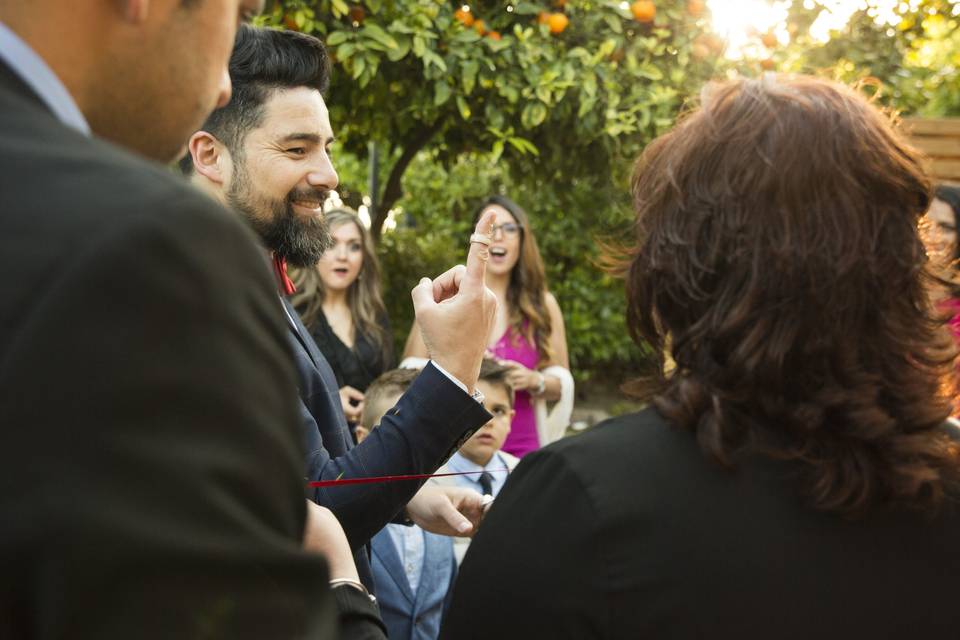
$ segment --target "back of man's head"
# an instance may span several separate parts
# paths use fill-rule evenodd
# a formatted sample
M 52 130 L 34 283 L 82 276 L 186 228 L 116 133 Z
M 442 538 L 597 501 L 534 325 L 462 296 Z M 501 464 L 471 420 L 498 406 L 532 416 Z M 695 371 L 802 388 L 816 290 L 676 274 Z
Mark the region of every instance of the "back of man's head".
M 364 396 L 364 407 L 361 419 L 361 425 L 369 431 L 375 427 L 383 416 L 395 402 L 397 398 L 405 392 L 421 372 L 414 369 L 394 369 L 379 376 L 367 389 Z
M 207 119 L 201 129 L 213 135 L 225 145 L 232 155 L 237 156 L 246 133 L 259 124 L 263 116 L 265 104 L 274 91 L 302 87 L 315 89 L 322 94 L 328 88 L 330 75 L 330 61 L 323 43 L 315 37 L 297 32 L 261 28 L 244 25 L 238 30 L 234 49 L 229 64 L 229 73 L 232 85 L 232 97 L 227 105 L 214 111 Z M 188 153 L 180 162 L 180 169 L 188 175 L 193 171 L 192 159 Z

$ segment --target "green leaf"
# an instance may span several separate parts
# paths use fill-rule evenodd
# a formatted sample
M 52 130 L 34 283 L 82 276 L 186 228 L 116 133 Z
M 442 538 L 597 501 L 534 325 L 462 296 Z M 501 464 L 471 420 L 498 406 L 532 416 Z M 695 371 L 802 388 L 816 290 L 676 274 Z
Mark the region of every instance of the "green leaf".
M 652 81 L 659 81 L 663 79 L 663 74 L 658 67 L 648 64 L 642 64 L 637 70 L 637 74 Z
M 345 43 L 338 47 L 336 51 L 336 58 L 342 62 L 348 60 L 353 54 L 356 50 L 356 46 L 352 43 Z
M 592 111 L 596 104 L 596 100 L 593 98 L 587 98 L 582 100 L 579 107 L 577 117 L 582 118 Z
M 521 1 L 515 5 L 514 13 L 518 15 L 537 15 L 544 10 L 543 6 L 529 2 Z
M 622 22 L 617 16 L 606 14 L 604 18 L 607 24 L 611 31 L 618 34 L 622 33 Z
M 335 31 L 327 37 L 325 44 L 328 47 L 335 47 L 349 40 L 350 36 L 347 32 L 343 31 Z
M 438 67 L 443 72 L 447 72 L 447 66 L 444 60 L 440 56 L 430 49 L 425 49 L 422 57 L 424 61 L 424 66 L 425 70 L 432 64 Z
M 541 101 L 527 103 L 523 111 L 521 117 L 521 121 L 524 127 L 529 129 L 534 128 L 543 123 L 547 115 L 547 108 Z
M 344 0 L 332 0 L 332 11 L 336 17 L 341 17 L 349 13 L 349 8 Z
M 500 158 L 503 152 L 504 148 L 504 144 L 503 140 L 496 140 L 492 146 L 492 151 L 491 162 L 496 163 Z
M 457 96 L 456 99 L 457 106 L 461 116 L 464 120 L 468 120 L 471 115 L 471 111 L 469 105 L 466 100 L 463 96 Z
M 416 56 L 420 58 L 424 58 L 426 51 L 426 43 L 422 35 L 414 35 L 413 42 L 413 51 Z
M 539 157 L 539 151 L 533 143 L 523 138 L 517 137 L 510 137 L 506 139 L 512 146 L 522 153 L 526 154 L 528 153 Z
M 464 92 L 467 96 L 471 94 L 475 85 L 479 66 L 476 60 L 469 60 L 462 65 L 462 80 Z
M 388 59 L 392 62 L 396 62 L 404 58 L 410 52 L 411 44 L 411 40 L 406 37 L 401 37 L 398 41 L 398 48 L 388 50 L 386 54 Z
M 435 106 L 440 106 L 447 102 L 451 95 L 451 87 L 444 81 L 437 81 L 434 86 L 434 100 L 433 102 Z
M 519 92 L 517 88 L 507 84 L 504 80 L 503 83 L 498 86 L 498 91 L 500 95 L 507 99 L 508 103 L 514 104 L 519 100 Z
M 398 47 L 397 41 L 377 24 L 373 23 L 367 22 L 361 31 L 361 34 L 382 44 L 389 49 L 394 49 Z
M 294 17 L 294 20 L 299 30 L 303 31 L 307 17 L 303 11 L 297 11 Z
M 366 60 L 362 57 L 356 57 L 353 63 L 353 68 L 352 75 L 353 79 L 358 79 L 366 68 Z

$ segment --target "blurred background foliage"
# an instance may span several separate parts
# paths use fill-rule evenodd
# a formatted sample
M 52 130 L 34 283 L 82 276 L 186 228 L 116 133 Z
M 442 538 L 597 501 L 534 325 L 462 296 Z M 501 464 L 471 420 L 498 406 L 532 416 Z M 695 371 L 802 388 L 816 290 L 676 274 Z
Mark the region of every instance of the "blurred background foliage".
M 401 349 L 413 317 L 408 292 L 421 276 L 439 273 L 463 259 L 475 206 L 490 193 L 505 193 L 527 209 L 546 263 L 549 284 L 564 313 L 573 371 L 578 380 L 621 381 L 638 370 L 644 351 L 626 336 L 622 283 L 598 269 L 599 240 L 629 241 L 630 230 L 629 177 L 633 160 L 651 139 L 668 128 L 709 79 L 774 71 L 816 73 L 850 83 L 869 76 L 883 83 L 878 100 L 905 113 L 932 116 L 960 115 L 960 34 L 957 4 L 943 0 L 848 0 L 802 1 L 672 0 L 621 2 L 590 0 L 478 0 L 464 4 L 443 0 L 276 0 L 262 18 L 263 24 L 313 33 L 326 42 L 335 62 L 328 102 L 337 142 L 335 162 L 341 177 L 340 197 L 371 220 L 384 270 L 386 300 Z M 847 20 L 826 31 L 821 24 L 845 2 L 853 8 Z

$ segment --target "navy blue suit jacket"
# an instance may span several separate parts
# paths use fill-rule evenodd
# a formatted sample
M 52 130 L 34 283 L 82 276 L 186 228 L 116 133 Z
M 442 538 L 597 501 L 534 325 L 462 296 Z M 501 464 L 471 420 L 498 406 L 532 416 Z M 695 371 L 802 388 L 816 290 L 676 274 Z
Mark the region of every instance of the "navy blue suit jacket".
M 334 374 L 290 303 L 284 299 L 293 350 L 300 381 L 301 414 L 307 447 L 307 476 L 309 480 L 433 473 L 481 426 L 492 418 L 484 408 L 432 365 L 428 365 L 395 406 L 383 418 L 380 425 L 359 446 L 353 446 L 344 415 Z M 370 590 L 374 584 L 366 546 L 371 538 L 397 516 L 424 481 L 400 481 L 385 483 L 351 485 L 315 489 L 311 496 L 317 504 L 329 508 L 340 520 L 354 553 L 361 579 Z
M 422 571 L 416 593 L 412 591 L 399 554 L 388 530 L 384 529 L 374 537 L 371 544 L 373 570 L 377 586 L 377 595 L 381 614 L 391 640 L 434 640 L 438 637 L 441 620 L 451 601 L 457 566 L 451 538 L 424 532 L 424 550 Z

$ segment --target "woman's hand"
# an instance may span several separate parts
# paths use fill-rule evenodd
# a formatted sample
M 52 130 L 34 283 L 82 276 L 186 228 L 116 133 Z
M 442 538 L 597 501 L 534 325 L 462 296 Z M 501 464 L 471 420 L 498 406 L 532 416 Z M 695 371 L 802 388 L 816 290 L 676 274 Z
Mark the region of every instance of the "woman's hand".
M 360 422 L 364 405 L 364 394 L 351 386 L 347 385 L 340 388 L 339 391 L 342 407 L 348 422 L 355 423 Z
M 500 364 L 510 368 L 506 375 L 507 382 L 512 386 L 514 390 L 525 390 L 533 392 L 542 391 L 542 385 L 544 381 L 544 375 L 538 371 L 529 369 L 522 364 L 518 362 L 510 360 L 499 360 Z

